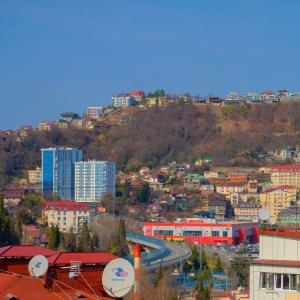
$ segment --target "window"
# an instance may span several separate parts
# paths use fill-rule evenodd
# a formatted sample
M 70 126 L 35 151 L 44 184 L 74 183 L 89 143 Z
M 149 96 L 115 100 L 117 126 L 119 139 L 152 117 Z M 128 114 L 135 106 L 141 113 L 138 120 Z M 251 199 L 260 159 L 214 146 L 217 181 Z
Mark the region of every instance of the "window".
M 276 289 L 281 289 L 282 287 L 282 274 L 275 274 L 275 279 L 276 277 L 275 281 L 276 279 Z
M 188 231 L 184 230 L 183 232 L 183 236 L 202 236 L 202 231 Z
M 266 288 L 268 289 L 272 289 L 273 291 L 274 287 L 274 278 L 273 274 L 267 273 L 266 276 Z
M 260 276 L 260 287 L 262 288 L 266 288 L 266 273 L 261 273 Z
M 228 232 L 227 231 L 223 231 L 223 237 L 227 237 L 228 236 Z
M 289 275 L 287 274 L 283 274 L 283 289 L 288 290 L 289 290 Z
M 173 230 L 154 230 L 154 235 L 161 235 L 172 236 L 173 234 Z
M 212 236 L 216 236 L 215 237 L 219 236 L 219 231 L 212 231 Z

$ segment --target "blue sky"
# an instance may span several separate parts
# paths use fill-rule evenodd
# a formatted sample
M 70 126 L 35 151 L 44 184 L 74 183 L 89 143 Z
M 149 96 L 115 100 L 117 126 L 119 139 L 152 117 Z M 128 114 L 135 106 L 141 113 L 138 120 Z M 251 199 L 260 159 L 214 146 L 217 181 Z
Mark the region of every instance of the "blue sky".
M 90 0 L 86 1 L 68 0 L 35 1 L 25 0 L 0 0 L 0 129 L 17 127 L 23 124 L 37 125 L 40 120 L 49 120 L 57 118 L 60 112 L 69 111 L 83 113 L 88 105 L 104 105 L 110 103 L 110 98 L 113 93 L 136 89 L 141 89 L 147 91 L 162 88 L 171 93 L 189 92 L 200 95 L 217 94 L 224 95 L 233 90 L 240 92 L 287 88 L 292 91 L 299 91 L 300 49 L 300 1 L 296 0 L 130 0 Z

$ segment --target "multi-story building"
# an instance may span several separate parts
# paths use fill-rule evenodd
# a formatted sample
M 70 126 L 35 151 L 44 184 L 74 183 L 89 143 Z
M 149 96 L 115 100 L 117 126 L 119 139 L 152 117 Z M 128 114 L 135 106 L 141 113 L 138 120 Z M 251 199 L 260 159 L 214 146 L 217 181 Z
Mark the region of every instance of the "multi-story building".
M 109 193 L 115 196 L 116 172 L 116 166 L 114 162 L 104 161 L 88 161 L 84 162 L 75 162 L 75 200 L 81 202 L 100 202 L 103 195 Z
M 261 102 L 261 100 L 259 98 L 258 94 L 251 92 L 247 93 L 246 93 L 241 97 L 245 100 L 244 101 L 252 103 L 253 102 Z
M 100 119 L 103 115 L 103 108 L 101 107 L 88 107 L 86 117 L 88 118 L 86 119 L 92 120 L 96 120 Z
M 32 170 L 28 170 L 27 172 L 28 178 L 28 182 L 31 184 L 40 184 L 41 182 L 41 168 L 37 167 L 36 169 Z
M 234 212 L 235 220 L 240 221 L 258 221 L 259 211 L 261 208 L 261 207 L 260 203 L 256 202 L 247 202 L 239 201 L 238 203 L 233 206 L 234 210 Z
M 225 182 L 216 186 L 216 192 L 225 195 L 229 200 L 233 193 L 241 193 L 245 191 L 246 190 L 246 186 L 244 183 L 234 182 Z
M 284 300 L 288 300 L 299 299 L 300 273 L 300 233 L 285 229 L 285 231 L 279 230 L 269 230 L 265 229 L 260 231 L 259 238 L 259 259 L 252 261 L 250 267 L 250 300 L 267 300 L 271 299 Z
M 190 219 L 178 219 L 174 222 L 145 222 L 143 228 L 144 235 L 158 238 L 178 240 L 184 240 L 190 243 L 210 245 L 225 244 L 238 244 L 244 241 L 257 242 L 257 229 L 258 223 L 248 222 L 239 222 L 229 221 L 231 222 L 218 221 L 215 219 L 197 219 L 194 218 Z
M 280 210 L 291 207 L 291 206 L 294 202 L 295 204 L 297 191 L 295 187 L 288 185 L 284 185 L 286 186 L 280 186 L 272 188 L 265 190 L 260 193 L 260 203 L 263 208 L 267 208 L 270 210 L 271 216 L 278 217 Z
M 92 215 L 92 211 L 90 205 L 87 203 L 82 203 L 76 202 L 69 200 L 61 200 L 59 201 L 47 201 L 44 206 L 42 210 L 42 218 L 44 222 L 48 224 L 48 226 L 57 225 L 61 232 L 68 232 L 72 229 L 74 233 L 80 232 L 84 224 L 90 222 Z
M 125 93 L 121 93 L 113 96 L 112 99 L 112 105 L 116 107 L 127 107 L 134 106 L 139 102 L 143 100 L 145 95 L 143 91 L 130 91 L 132 92 Z
M 55 148 L 51 148 L 41 149 L 42 155 L 42 184 L 43 196 L 47 198 L 56 197 L 67 199 L 74 199 L 75 179 L 75 163 L 82 160 L 82 151 L 75 148 L 59 147 Z
M 300 165 L 280 165 L 276 166 L 272 166 L 268 171 L 271 175 L 271 182 L 273 186 L 291 185 L 297 188 L 300 188 Z

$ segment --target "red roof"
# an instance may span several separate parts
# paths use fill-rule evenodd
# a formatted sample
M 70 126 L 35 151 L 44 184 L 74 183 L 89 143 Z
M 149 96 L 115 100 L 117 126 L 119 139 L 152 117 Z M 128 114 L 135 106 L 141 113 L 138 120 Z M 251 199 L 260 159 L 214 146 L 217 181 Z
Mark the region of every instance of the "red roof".
M 7 257 L 32 257 L 36 255 L 43 255 L 47 257 L 53 256 L 53 255 L 58 253 L 59 252 L 53 250 L 36 246 L 26 245 L 16 245 L 12 246 L 2 247 L 0 249 L 0 258 Z
M 300 267 L 300 261 L 288 260 L 274 260 L 260 259 L 262 260 L 257 259 L 259 260 L 254 260 L 253 259 L 252 264 L 264 265 L 281 266 Z
M 281 232 L 280 229 L 276 230 L 260 229 L 259 232 L 260 235 L 265 235 L 276 236 L 289 238 L 300 239 L 300 232 L 289 230 L 289 228 L 288 228 L 284 227 L 286 228 L 281 229 Z
M 272 192 L 278 190 L 291 189 L 295 189 L 295 187 L 291 185 L 280 185 L 282 186 L 278 186 L 267 189 L 261 192 L 262 193 L 267 193 Z
M 70 200 L 58 200 L 56 201 L 48 201 L 44 204 L 43 209 L 46 210 L 55 210 L 80 211 L 87 211 L 91 210 L 90 204 L 81 202 L 77 202 Z
M 129 95 L 134 96 L 143 96 L 146 94 L 142 91 L 135 90 L 137 91 L 132 91 L 128 92 Z
M 73 252 L 60 252 L 48 258 L 49 264 L 56 265 L 64 265 L 69 264 L 72 262 L 79 262 L 82 264 L 106 264 L 110 262 L 112 260 L 118 258 L 118 257 L 109 253 L 105 252 L 77 252 L 79 253 Z
M 73 299 L 76 293 L 73 289 L 63 289 L 58 291 L 52 292 L 44 287 L 44 283 L 42 280 L 13 274 L 0 273 L 0 299 L 4 299 L 5 295 L 11 294 L 22 300 L 28 300 L 37 299 L 50 300 Z M 87 300 L 95 299 L 95 296 L 87 293 L 82 293 Z M 111 299 L 107 297 L 99 297 L 100 300 Z
M 290 172 L 300 171 L 300 165 L 277 165 L 275 166 L 271 166 L 271 171 L 275 171 Z

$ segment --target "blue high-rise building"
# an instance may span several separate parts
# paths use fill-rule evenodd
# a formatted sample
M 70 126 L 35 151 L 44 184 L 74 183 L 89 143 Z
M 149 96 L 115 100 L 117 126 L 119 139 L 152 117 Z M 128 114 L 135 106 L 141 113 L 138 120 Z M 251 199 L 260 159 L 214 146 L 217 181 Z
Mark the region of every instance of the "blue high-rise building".
M 115 196 L 116 172 L 116 166 L 114 162 L 104 161 L 88 161 L 84 162 L 75 162 L 75 200 L 81 202 L 100 202 L 103 195 L 108 193 Z
M 60 147 L 51 148 L 41 149 L 42 155 L 42 182 L 43 196 L 47 198 L 53 198 L 57 197 L 63 199 L 74 199 L 75 191 L 75 163 L 82 160 L 82 151 L 75 148 Z

